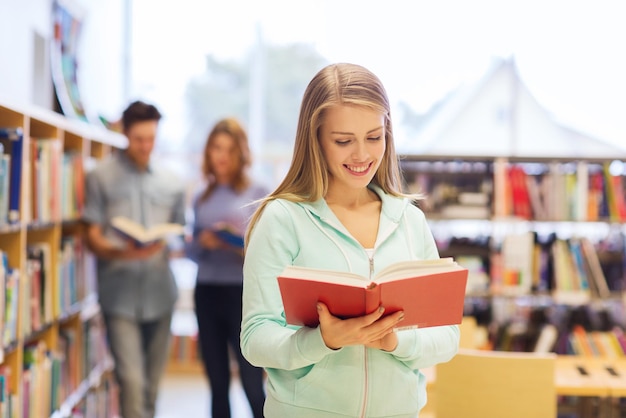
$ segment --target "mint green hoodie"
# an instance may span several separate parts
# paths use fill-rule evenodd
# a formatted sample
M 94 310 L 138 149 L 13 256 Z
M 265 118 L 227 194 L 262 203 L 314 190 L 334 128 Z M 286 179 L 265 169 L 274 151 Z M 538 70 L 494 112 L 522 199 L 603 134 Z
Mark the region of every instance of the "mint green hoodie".
M 332 351 L 324 343 L 319 329 L 286 325 L 277 277 L 286 265 L 293 265 L 349 271 L 370 277 L 370 260 L 365 250 L 342 225 L 323 199 L 313 203 L 295 203 L 278 199 L 268 204 L 251 234 L 244 263 L 243 315 L 241 337 L 241 346 L 244 357 L 253 365 L 265 368 L 268 376 L 265 418 L 324 418 L 328 417 L 415 418 L 426 402 L 426 381 L 419 369 L 450 360 L 458 350 L 459 326 L 450 326 L 398 331 L 398 346 L 392 353 L 360 346 L 351 346 Z M 439 258 L 437 249 L 423 212 L 405 199 L 389 196 L 376 186 L 371 187 L 383 199 L 379 228 L 372 261 L 374 274 L 391 263 L 403 260 Z

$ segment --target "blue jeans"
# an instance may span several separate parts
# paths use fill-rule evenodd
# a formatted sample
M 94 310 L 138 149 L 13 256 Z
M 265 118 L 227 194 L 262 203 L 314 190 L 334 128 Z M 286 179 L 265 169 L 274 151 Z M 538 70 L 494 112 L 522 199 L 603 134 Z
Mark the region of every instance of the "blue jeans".
M 170 329 L 172 313 L 153 321 L 141 322 L 125 317 L 105 315 L 104 317 L 111 353 L 115 363 L 114 371 L 120 391 L 120 412 L 123 418 L 154 418 L 158 388 L 168 358 L 171 335 Z

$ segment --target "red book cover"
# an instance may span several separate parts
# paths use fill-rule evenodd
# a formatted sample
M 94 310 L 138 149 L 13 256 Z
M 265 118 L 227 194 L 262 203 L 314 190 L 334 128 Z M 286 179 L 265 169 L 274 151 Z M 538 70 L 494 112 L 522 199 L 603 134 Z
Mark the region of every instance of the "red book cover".
M 615 217 L 617 221 L 622 222 L 626 222 L 626 195 L 624 192 L 624 181 L 622 175 L 611 175 L 611 182 L 614 196 L 615 208 Z
M 532 211 L 529 193 L 527 187 L 526 173 L 522 167 L 513 165 L 509 169 L 509 179 L 511 186 L 513 203 L 512 201 L 513 214 L 523 219 L 532 219 Z
M 303 325 L 314 327 L 319 324 L 316 306 L 318 301 L 324 302 L 333 315 L 343 318 L 357 317 L 373 312 L 381 304 L 385 309 L 385 316 L 402 309 L 406 315 L 400 324 L 400 328 L 415 327 L 421 328 L 446 325 L 459 324 L 462 319 L 468 270 L 460 266 L 450 258 L 435 260 L 410 261 L 397 263 L 381 271 L 372 282 L 363 277 L 350 273 L 291 266 L 287 267 L 278 278 L 287 323 L 294 325 Z

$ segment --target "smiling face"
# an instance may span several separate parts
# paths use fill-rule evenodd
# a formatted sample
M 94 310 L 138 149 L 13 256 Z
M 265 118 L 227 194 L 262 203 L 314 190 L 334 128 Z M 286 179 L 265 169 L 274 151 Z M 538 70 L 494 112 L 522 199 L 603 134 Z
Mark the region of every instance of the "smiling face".
M 320 145 L 329 170 L 329 189 L 337 189 L 348 190 L 365 189 L 374 176 L 381 163 L 386 149 L 385 132 L 385 119 L 382 113 L 363 107 L 344 105 L 338 105 L 329 108 L 325 111 L 320 131 Z

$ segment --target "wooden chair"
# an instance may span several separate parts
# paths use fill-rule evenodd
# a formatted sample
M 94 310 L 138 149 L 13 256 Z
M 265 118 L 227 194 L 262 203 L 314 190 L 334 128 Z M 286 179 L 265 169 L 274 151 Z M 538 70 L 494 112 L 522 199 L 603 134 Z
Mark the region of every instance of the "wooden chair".
M 460 349 L 458 354 L 450 361 L 436 365 L 436 396 L 434 400 L 435 418 L 554 418 L 557 414 L 557 398 L 554 380 L 556 356 L 552 354 L 544 354 Z

